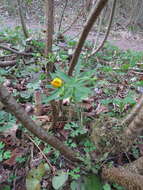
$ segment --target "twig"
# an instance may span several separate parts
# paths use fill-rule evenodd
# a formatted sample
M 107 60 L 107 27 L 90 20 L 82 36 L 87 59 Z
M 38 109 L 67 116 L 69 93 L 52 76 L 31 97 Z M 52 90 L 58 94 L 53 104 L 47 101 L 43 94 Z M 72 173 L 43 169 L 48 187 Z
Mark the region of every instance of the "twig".
M 9 47 L 3 46 L 5 45 L 0 45 L 0 49 L 3 49 L 14 53 L 22 56 L 33 56 L 33 54 L 31 53 L 21 52 L 16 50 Z
M 99 26 L 98 26 L 96 38 L 94 44 L 94 48 L 95 50 L 97 43 L 98 45 L 99 37 L 100 33 L 103 20 L 103 10 L 101 13 L 101 17 L 98 19 L 100 19 L 99 22 Z
M 65 5 L 63 9 L 60 21 L 59 25 L 58 32 L 60 32 L 62 22 L 65 11 L 66 8 L 68 3 L 68 0 L 66 0 Z
M 61 33 L 64 34 L 65 33 L 72 28 L 72 27 L 81 15 L 84 9 L 84 8 L 83 6 L 82 10 L 79 11 L 77 15 L 73 21 L 70 25 L 71 26 L 69 26 Z
M 17 60 L 14 60 L 10 61 L 6 61 L 0 62 L 0 67 L 4 67 L 13 66 L 17 63 Z
M 71 38 L 71 41 L 76 39 L 81 33 L 81 31 L 79 32 L 74 36 Z
M 6 55 L 0 56 L 0 59 L 5 59 L 3 58 L 11 57 L 15 56 L 15 54 L 10 54 Z
M 93 52 L 89 55 L 86 57 L 88 58 L 92 56 L 98 52 L 103 46 L 105 42 L 108 37 L 111 27 L 112 23 L 115 10 L 116 2 L 118 0 L 114 0 L 112 8 L 110 17 L 108 27 L 104 38 L 100 44 L 97 48 L 93 50 Z
M 45 159 L 52 171 L 54 174 L 55 169 L 54 171 L 54 168 L 49 161 L 44 153 L 41 149 L 35 142 L 28 134 L 24 133 L 25 136 L 35 145 L 40 152 L 41 154 Z

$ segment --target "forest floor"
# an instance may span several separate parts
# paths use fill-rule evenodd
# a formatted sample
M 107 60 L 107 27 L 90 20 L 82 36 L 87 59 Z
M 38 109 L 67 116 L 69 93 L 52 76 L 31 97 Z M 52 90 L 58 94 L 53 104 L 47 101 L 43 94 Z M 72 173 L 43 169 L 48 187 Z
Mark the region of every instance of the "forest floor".
M 107 40 L 108 41 L 113 45 L 116 46 L 122 50 L 127 50 L 129 49 L 135 51 L 143 51 L 143 34 L 139 33 L 133 34 L 132 32 L 125 30 L 119 30 L 117 31 L 111 31 L 109 36 Z M 14 19 L 3 17 L 0 22 L 0 31 L 4 29 L 5 28 L 13 28 L 20 25 L 20 23 L 18 19 Z M 81 27 L 79 26 L 75 26 L 65 33 L 65 35 L 72 37 L 76 37 L 78 40 L 79 33 L 80 35 Z M 36 20 L 35 22 L 27 23 L 29 29 L 39 31 L 43 29 L 44 27 L 45 26 L 39 23 L 36 23 Z M 95 39 L 95 34 L 93 31 L 91 34 L 90 32 L 88 39 L 92 41 Z M 103 36 L 100 36 L 99 41 L 102 40 Z
M 92 81 L 93 85 L 92 89 L 93 93 L 93 97 L 91 97 L 82 104 L 86 118 L 94 117 L 98 119 L 100 114 L 105 113 L 109 113 L 109 120 L 112 117 L 122 119 L 126 113 L 138 100 L 138 94 L 142 92 L 142 83 L 143 79 L 142 74 L 142 66 L 143 56 L 138 51 L 136 55 L 131 52 L 126 52 L 126 50 L 143 51 L 143 36 L 140 34 L 133 34 L 125 30 L 111 31 L 108 40 L 111 44 L 120 48 L 122 52 L 113 47 L 108 50 L 108 48 L 104 48 L 102 56 L 98 55 L 96 59 L 100 60 L 100 65 L 92 65 L 92 59 L 88 69 L 90 71 L 94 68 L 97 72 L 95 76 L 97 75 L 97 81 Z M 25 190 L 25 184 L 35 184 L 35 188 L 41 184 L 43 190 L 48 189 L 53 190 L 52 184 L 55 174 L 59 174 L 57 179 L 61 181 L 61 176 L 66 181 L 65 171 L 68 171 L 68 175 L 70 176 L 70 180 L 62 190 L 69 189 L 69 187 L 79 176 L 79 168 L 74 168 L 72 164 L 68 161 L 54 149 L 46 145 L 37 138 L 34 137 L 25 130 L 18 129 L 19 122 L 15 122 L 15 118 L 2 111 L 1 113 L 1 125 L 9 124 L 13 125 L 13 136 L 11 131 L 5 136 L 0 136 L 1 140 L 0 145 L 0 154 L 3 156 L 0 161 L 1 165 L 0 166 L 0 190 L 11 190 L 12 187 L 15 190 Z M 11 59 L 17 59 L 19 64 L 17 68 L 13 67 L 11 71 L 7 70 L 6 71 L 9 78 L 6 80 L 5 85 L 11 92 L 14 92 L 16 97 L 28 113 L 32 112 L 34 107 L 33 93 L 39 83 L 31 81 L 31 76 L 36 73 L 41 71 L 41 66 L 36 63 L 44 63 L 45 60 L 41 59 L 25 57 L 22 59 L 17 56 Z M 55 134 L 54 135 L 62 141 L 67 143 L 69 147 L 82 152 L 82 151 L 88 155 L 88 151 L 92 153 L 90 155 L 94 162 L 98 154 L 87 139 L 84 138 L 90 130 L 89 124 L 86 124 L 82 130 L 79 125 L 77 130 L 76 122 L 72 122 L 68 125 L 65 125 L 65 121 L 58 121 L 58 124 L 52 129 Z M 108 160 L 118 165 L 122 165 L 128 161 L 137 159 L 139 156 L 143 156 L 143 153 L 141 144 L 137 143 L 127 155 L 128 160 L 124 158 L 124 154 L 120 156 L 116 155 Z M 7 27 L 9 31 L 17 26 L 20 26 L 18 19 L 14 19 L 3 17 L 0 21 L 0 31 L 4 31 Z M 48 112 L 51 112 L 49 105 L 42 104 L 44 113 L 41 118 L 37 118 L 42 121 L 50 123 L 51 119 Z M 79 33 L 82 29 L 78 24 L 66 33 L 67 36 L 78 39 Z M 43 25 L 37 22 L 28 23 L 28 28 L 35 32 L 35 33 L 44 29 Z M 49 161 L 46 160 L 47 164 L 50 160 L 52 172 L 47 171 L 47 165 L 41 164 L 44 158 L 41 152 L 45 154 Z M 61 58 L 54 64 L 63 65 L 65 54 L 61 50 Z M 92 41 L 96 38 L 93 32 L 89 35 L 88 40 Z M 16 44 L 18 40 L 12 40 L 12 46 Z M 113 190 L 124 189 L 113 186 Z M 1 69 L 1 73 L 5 76 L 5 70 Z M 56 173 L 59 171 L 64 171 L 63 175 Z M 135 65 L 128 66 L 135 60 Z M 77 182 L 82 186 L 82 179 Z M 77 136 L 81 138 L 81 142 L 79 143 Z M 99 41 L 105 36 L 101 35 Z M 105 160 L 107 154 L 103 152 L 103 157 L 105 154 Z M 98 166 L 98 167 L 102 165 L 102 161 Z M 9 76 L 9 72 L 13 74 Z M 38 169 L 32 169 L 36 167 Z M 40 176 L 36 176 L 40 173 Z M 23 64 L 23 59 L 25 64 Z M 108 125 L 108 120 L 106 122 Z

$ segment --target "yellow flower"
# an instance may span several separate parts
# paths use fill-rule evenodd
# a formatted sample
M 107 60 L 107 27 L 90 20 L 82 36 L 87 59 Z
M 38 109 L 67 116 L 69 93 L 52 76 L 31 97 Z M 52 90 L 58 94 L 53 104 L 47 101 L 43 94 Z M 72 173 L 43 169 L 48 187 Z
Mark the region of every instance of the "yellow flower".
M 53 87 L 58 88 L 62 86 L 63 85 L 63 81 L 59 78 L 54 78 L 51 82 L 51 84 Z

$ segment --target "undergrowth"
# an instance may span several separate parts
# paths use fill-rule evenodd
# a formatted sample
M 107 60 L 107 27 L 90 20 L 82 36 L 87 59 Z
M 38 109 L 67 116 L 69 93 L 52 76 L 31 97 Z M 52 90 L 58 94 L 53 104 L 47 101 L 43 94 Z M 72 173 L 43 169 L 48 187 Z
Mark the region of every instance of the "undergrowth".
M 14 31 L 8 29 L 4 31 L 0 32 L 0 38 L 15 48 L 27 52 L 32 51 L 33 57 L 17 57 L 17 64 L 13 66 L 0 69 L 0 80 L 12 93 L 16 99 L 41 127 L 45 127 L 48 133 L 56 136 L 67 145 L 84 157 L 84 161 L 87 170 L 92 172 L 87 174 L 83 171 L 81 166 L 74 166 L 68 161 L 56 150 L 35 137 L 22 127 L 11 115 L 4 111 L 0 111 L 0 132 L 2 136 L 0 144 L 0 161 L 3 167 L 8 167 L 9 172 L 7 180 L 1 182 L 3 189 L 11 189 L 13 182 L 20 174 L 24 179 L 25 173 L 17 172 L 15 177 L 15 171 L 19 170 L 23 166 L 27 167 L 30 162 L 31 166 L 26 174 L 26 186 L 28 190 L 32 190 L 31 183 L 35 188 L 40 185 L 42 190 L 46 188 L 61 189 L 69 189 L 73 190 L 80 189 L 96 189 L 111 190 L 109 189 L 121 190 L 125 189 L 115 184 L 109 184 L 101 181 L 100 176 L 100 170 L 104 162 L 110 165 L 117 165 L 118 155 L 112 154 L 108 148 L 109 142 L 113 137 L 114 133 L 117 135 L 122 129 L 120 122 L 128 113 L 132 107 L 136 104 L 138 96 L 143 90 L 142 66 L 143 58 L 143 52 L 123 51 L 107 42 L 100 52 L 87 60 L 85 56 L 90 53 L 91 47 L 90 43 L 85 44 L 84 49 L 74 73 L 74 77 L 70 77 L 66 74 L 74 47 L 77 41 L 66 38 L 62 47 L 56 42 L 53 47 L 54 52 L 49 58 L 43 57 L 44 45 L 44 41 L 41 39 L 37 40 L 36 37 L 25 41 L 19 27 L 16 27 Z M 51 118 L 51 109 L 48 103 L 52 100 L 63 101 L 63 114 L 59 119 L 53 129 Z M 52 62 L 55 66 L 55 72 L 50 74 L 52 79 L 57 77 L 63 80 L 63 87 L 54 89 L 47 81 L 47 76 L 46 65 L 48 61 Z M 42 117 L 36 117 L 33 112 L 35 103 L 34 93 L 38 91 L 41 93 L 42 111 Z M 99 142 L 103 144 L 104 150 L 100 150 L 100 156 L 98 151 L 98 137 L 94 134 L 94 127 L 97 131 L 98 125 L 100 130 L 104 127 L 104 131 L 100 131 L 100 136 L 104 137 L 104 132 L 108 138 L 99 139 Z M 137 159 L 140 155 L 140 150 L 136 144 L 128 154 L 131 160 Z M 40 149 L 55 169 L 55 175 L 52 175 L 49 167 L 39 154 L 39 150 L 36 146 L 40 147 Z M 0 56 L 8 55 L 8 50 L 0 50 Z M 22 146 L 22 153 L 16 155 L 14 151 Z M 31 145 L 30 141 L 31 137 L 36 145 L 32 150 Z M 123 163 L 128 163 L 128 159 L 124 156 Z M 15 156 L 14 161 L 9 160 L 11 156 Z M 10 132 L 9 128 L 13 129 L 14 126 L 14 132 Z M 8 143 L 9 139 L 16 142 Z M 43 92 L 48 90 L 48 94 Z M 114 124 L 110 126 L 114 119 Z M 15 166 L 17 170 L 13 169 Z

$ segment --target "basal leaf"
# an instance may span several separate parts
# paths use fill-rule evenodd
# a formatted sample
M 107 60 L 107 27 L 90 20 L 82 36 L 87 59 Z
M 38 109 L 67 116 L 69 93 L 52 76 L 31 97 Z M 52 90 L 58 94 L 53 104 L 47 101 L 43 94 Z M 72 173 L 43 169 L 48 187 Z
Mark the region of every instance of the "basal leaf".
M 66 182 L 68 179 L 68 174 L 64 173 L 66 172 L 62 172 L 60 173 L 56 176 L 53 177 L 52 181 L 52 185 L 55 190 L 57 190 L 63 186 Z
M 103 186 L 103 190 L 111 190 L 111 186 L 107 183 Z

